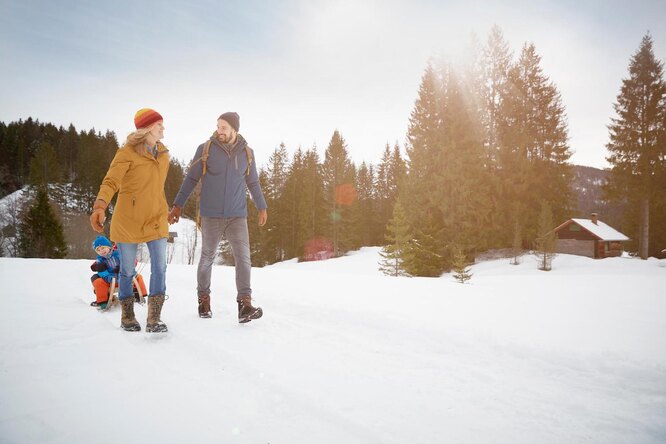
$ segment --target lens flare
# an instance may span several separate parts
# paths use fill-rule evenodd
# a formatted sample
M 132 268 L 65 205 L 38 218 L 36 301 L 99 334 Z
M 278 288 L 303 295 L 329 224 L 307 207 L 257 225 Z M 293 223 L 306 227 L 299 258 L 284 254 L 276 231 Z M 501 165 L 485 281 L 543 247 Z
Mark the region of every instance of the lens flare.
M 347 206 L 351 206 L 357 197 L 357 192 L 352 184 L 347 183 L 336 186 L 335 191 L 335 200 L 337 204 Z
M 307 241 L 304 247 L 304 261 L 315 261 L 328 259 L 334 256 L 333 248 L 333 244 L 327 239 L 323 237 L 316 237 L 308 241 Z

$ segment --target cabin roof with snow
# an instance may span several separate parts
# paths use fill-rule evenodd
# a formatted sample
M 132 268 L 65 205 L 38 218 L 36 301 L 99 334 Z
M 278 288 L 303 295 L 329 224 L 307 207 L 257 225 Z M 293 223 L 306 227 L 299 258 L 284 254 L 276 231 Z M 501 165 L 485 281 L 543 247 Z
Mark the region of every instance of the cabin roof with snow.
M 597 219 L 596 223 L 590 219 L 585 219 L 573 218 L 556 227 L 554 231 L 558 232 L 558 231 L 571 223 L 575 223 L 597 238 L 602 241 L 626 241 L 630 239 L 627 236 L 611 227 L 603 222 Z

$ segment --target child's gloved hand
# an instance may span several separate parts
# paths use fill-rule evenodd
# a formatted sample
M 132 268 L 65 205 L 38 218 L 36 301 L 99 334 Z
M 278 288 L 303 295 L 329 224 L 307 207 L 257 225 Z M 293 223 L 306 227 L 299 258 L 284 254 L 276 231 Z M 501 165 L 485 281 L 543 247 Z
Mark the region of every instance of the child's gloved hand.
M 118 274 L 120 270 L 120 266 L 118 265 L 114 268 L 113 272 L 114 270 L 114 273 Z
M 101 272 L 106 270 L 107 268 L 106 264 L 101 262 L 94 262 L 90 267 L 92 271 Z

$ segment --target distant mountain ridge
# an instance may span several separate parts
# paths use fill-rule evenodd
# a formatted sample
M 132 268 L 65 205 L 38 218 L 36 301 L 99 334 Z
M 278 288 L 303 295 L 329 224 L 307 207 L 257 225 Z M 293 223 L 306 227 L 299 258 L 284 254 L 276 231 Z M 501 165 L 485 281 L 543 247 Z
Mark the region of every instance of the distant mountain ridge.
M 588 218 L 591 213 L 597 213 L 600 219 L 615 228 L 620 229 L 623 222 L 621 205 L 607 202 L 604 198 L 603 186 L 607 183 L 610 174 L 610 170 L 605 170 L 593 167 L 578 165 L 573 165 L 574 173 L 574 177 L 572 185 L 577 201 L 577 209 L 571 217 Z

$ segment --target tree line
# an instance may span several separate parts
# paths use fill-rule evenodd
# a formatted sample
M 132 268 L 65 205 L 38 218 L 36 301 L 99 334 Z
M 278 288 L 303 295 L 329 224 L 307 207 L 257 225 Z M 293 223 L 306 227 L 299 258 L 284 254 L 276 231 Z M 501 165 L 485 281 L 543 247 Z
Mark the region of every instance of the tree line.
M 547 229 L 577 214 L 566 114 L 559 91 L 541 67 L 541 59 L 534 44 L 526 43 L 514 55 L 499 28 L 494 26 L 484 43 L 471 46 L 467 61 L 433 60 L 425 68 L 410 120 L 405 146 L 387 144 L 379 162 L 353 164 L 343 134 L 335 129 L 321 159 L 316 146 L 305 150 L 299 147 L 291 156 L 283 144 L 276 148 L 259 172 L 270 213 L 268 224 L 263 230 L 250 223 L 253 264 L 260 266 L 292 258 L 308 260 L 338 256 L 362 246 L 384 245 L 382 267 L 387 274 L 425 276 L 436 276 L 449 269 L 460 269 L 482 250 L 508 248 L 516 251 L 545 244 Z M 631 237 L 640 256 L 655 255 L 666 246 L 666 161 L 666 89 L 663 78 L 663 62 L 655 59 L 648 33 L 630 62 L 629 77 L 623 81 L 611 123 L 609 150 L 610 175 L 605 188 L 605 199 L 624 209 L 621 230 Z M 118 145 L 115 134 L 59 128 L 30 119 L 0 126 L 0 191 L 3 195 L 27 185 L 69 183 L 64 199 L 80 202 L 77 213 L 86 215 Z M 167 183 L 167 200 L 172 203 L 187 166 L 173 159 Z M 190 198 L 184 215 L 196 218 L 196 198 Z
M 101 182 L 119 146 L 115 133 L 108 131 L 102 133 L 93 129 L 79 132 L 71 123 L 67 129 L 30 118 L 8 123 L 0 122 L 0 198 L 27 187 L 27 192 L 6 203 L 0 218 L 0 238 L 1 254 L 24 257 L 53 257 L 86 258 L 91 256 L 90 244 L 96 234 L 87 228 L 89 215 Z M 174 199 L 183 177 L 183 166 L 178 160 L 172 159 L 166 186 L 167 198 Z

